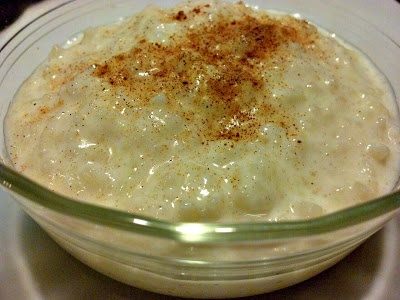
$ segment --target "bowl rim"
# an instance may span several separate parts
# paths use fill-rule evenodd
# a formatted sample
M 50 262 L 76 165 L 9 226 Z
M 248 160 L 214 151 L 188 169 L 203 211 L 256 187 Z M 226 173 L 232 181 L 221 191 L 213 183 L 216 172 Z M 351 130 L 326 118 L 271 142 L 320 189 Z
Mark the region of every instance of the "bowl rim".
M 310 236 L 336 231 L 362 223 L 387 214 L 387 219 L 400 210 L 400 194 L 399 190 L 375 199 L 312 219 L 274 222 L 270 221 L 250 222 L 216 223 L 210 222 L 171 222 L 88 203 L 76 200 L 59 194 L 37 183 L 9 167 L 0 159 L 0 185 L 16 197 L 21 196 L 41 207 L 66 215 L 101 225 L 115 228 L 129 232 L 185 242 L 230 242 L 264 240 L 272 240 Z M 34 22 L 46 15 L 76 0 L 68 0 L 39 15 L 14 33 L 0 47 L 0 59 L 3 60 L 1 53 L 10 43 L 14 39 Z M 399 48 L 400 44 L 378 29 L 376 29 Z M 0 61 L 0 67 L 4 63 Z
M 118 210 L 72 199 L 52 191 L 12 169 L 1 162 L 0 167 L 0 185 L 15 195 L 24 197 L 38 206 L 66 215 L 101 225 L 139 234 L 185 242 L 203 243 L 214 242 L 230 242 L 264 240 L 272 240 L 303 237 L 336 231 L 365 222 L 392 212 L 400 211 L 400 191 L 395 192 L 376 199 L 312 219 L 273 222 L 269 221 L 259 222 L 222 223 L 202 222 L 173 222 L 160 220 L 150 217 Z

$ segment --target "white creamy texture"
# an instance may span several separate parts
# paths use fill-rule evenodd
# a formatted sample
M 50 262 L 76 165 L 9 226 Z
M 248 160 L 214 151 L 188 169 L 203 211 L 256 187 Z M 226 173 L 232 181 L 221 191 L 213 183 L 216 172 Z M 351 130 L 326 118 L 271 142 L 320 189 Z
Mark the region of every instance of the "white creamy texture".
M 55 46 L 49 57 L 22 86 L 15 98 L 6 120 L 6 131 L 10 155 L 17 169 L 53 190 L 80 200 L 171 221 L 228 221 L 297 219 L 315 217 L 377 197 L 390 191 L 398 177 L 399 159 L 399 129 L 397 109 L 389 86 L 366 58 L 330 35 L 320 33 L 312 24 L 287 16 L 272 16 L 239 3 L 201 2 L 188 3 L 166 10 L 151 6 L 139 14 L 117 24 L 86 30 L 82 37 L 64 47 Z

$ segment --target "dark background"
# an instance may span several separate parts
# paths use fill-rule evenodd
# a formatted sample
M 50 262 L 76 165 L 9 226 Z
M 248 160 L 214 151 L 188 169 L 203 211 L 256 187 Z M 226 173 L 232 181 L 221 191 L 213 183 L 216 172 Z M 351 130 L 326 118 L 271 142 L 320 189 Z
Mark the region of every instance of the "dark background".
M 0 31 L 4 29 L 15 21 L 19 15 L 23 12 L 26 7 L 33 3 L 39 2 L 42 0 L 0 0 Z
M 19 15 L 23 12 L 26 7 L 33 3 L 39 2 L 42 0 L 0 0 L 0 31 L 4 29 L 15 21 Z M 399 2 L 400 4 L 400 0 L 393 0 Z M 375 0 L 378 1 L 380 0 Z

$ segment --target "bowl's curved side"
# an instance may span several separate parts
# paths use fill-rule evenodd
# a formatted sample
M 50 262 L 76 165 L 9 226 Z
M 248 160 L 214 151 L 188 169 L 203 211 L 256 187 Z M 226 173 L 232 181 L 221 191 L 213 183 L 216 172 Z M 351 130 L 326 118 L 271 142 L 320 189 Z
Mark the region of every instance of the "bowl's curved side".
M 75 256 L 95 269 L 121 281 L 143 288 L 167 294 L 190 297 L 236 297 L 265 292 L 290 285 L 313 276 L 338 261 L 382 226 L 400 210 L 400 193 L 398 192 L 347 210 L 309 221 L 277 223 L 227 224 L 173 224 L 71 200 L 51 192 L 13 171 L 11 162 L 8 156 L 4 135 L 4 125 L 1 121 L 0 125 L 3 135 L 0 145 L 1 164 L 0 169 L 0 184 L 11 193 L 20 204 L 56 241 Z M 108 23 L 142 8 L 145 4 L 141 1 L 116 1 L 111 4 L 97 1 L 67 1 L 58 7 L 42 15 L 20 31 L 2 46 L 0 54 L 0 118 L 4 120 L 9 104 L 22 81 L 28 76 L 45 57 L 53 44 L 63 42 L 84 28 L 103 23 Z M 376 64 L 389 80 L 399 102 L 400 88 L 400 46 L 378 28 L 350 12 L 319 0 L 312 0 L 321 13 L 317 17 L 308 9 L 301 15 L 338 34 L 366 53 Z M 199 293 L 200 289 L 206 287 L 208 294 Z M 286 3 L 276 1 L 276 9 L 283 9 L 279 3 Z M 352 30 L 348 30 L 348 22 L 351 18 Z M 379 48 L 375 45 L 386 45 Z
M 61 246 L 78 259 L 94 269 L 121 282 L 143 289 L 173 296 L 197 298 L 217 298 L 240 297 L 269 292 L 292 285 L 312 277 L 333 265 L 344 257 L 384 225 L 394 215 L 390 213 L 364 223 L 328 233 L 299 237 L 241 241 L 231 241 L 185 242 L 167 238 L 133 233 L 65 215 L 35 204 L 18 195 L 14 195 L 25 211 Z

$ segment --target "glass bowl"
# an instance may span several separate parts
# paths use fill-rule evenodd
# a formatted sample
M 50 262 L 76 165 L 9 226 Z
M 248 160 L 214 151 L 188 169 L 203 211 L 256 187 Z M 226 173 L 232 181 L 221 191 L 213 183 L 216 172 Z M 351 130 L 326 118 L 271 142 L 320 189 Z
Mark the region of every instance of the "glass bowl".
M 336 263 L 378 230 L 400 211 L 400 193 L 397 188 L 389 195 L 334 213 L 310 220 L 273 223 L 267 222 L 228 224 L 208 223 L 171 223 L 76 201 L 56 194 L 26 178 L 15 171 L 8 155 L 3 134 L 1 145 L 0 183 L 35 221 L 60 245 L 78 259 L 102 273 L 122 282 L 144 289 L 168 295 L 197 298 L 222 298 L 248 296 L 280 289 L 310 278 Z M 150 2 L 162 6 L 170 6 L 179 1 L 63 1 L 28 24 L 1 44 L 0 61 L 0 110 L 3 121 L 9 104 L 20 85 L 46 57 L 53 44 L 61 44 L 87 27 L 113 22 L 142 9 Z M 320 0 L 307 1 L 307 8 L 298 1 L 247 1 L 261 8 L 296 13 L 331 32 L 360 49 L 369 57 L 388 79 L 399 102 L 400 100 L 400 46 L 379 27 L 358 16 L 353 9 L 348 9 Z M 1 128 L 4 133 L 3 122 Z

